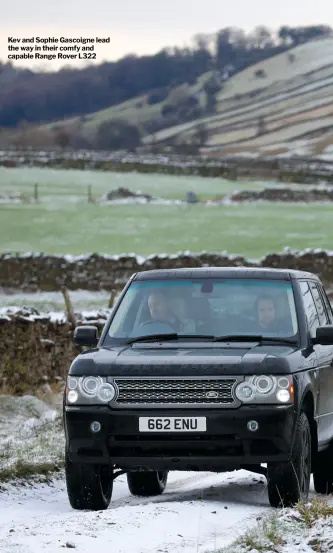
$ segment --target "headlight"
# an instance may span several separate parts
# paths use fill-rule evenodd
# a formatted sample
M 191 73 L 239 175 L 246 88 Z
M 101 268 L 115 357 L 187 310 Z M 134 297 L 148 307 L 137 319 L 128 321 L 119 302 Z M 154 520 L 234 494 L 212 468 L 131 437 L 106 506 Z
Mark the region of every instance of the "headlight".
M 97 394 L 99 389 L 103 384 L 103 381 L 101 377 L 97 377 L 89 376 L 88 377 L 80 378 L 78 383 L 81 394 L 86 397 L 96 397 Z
M 255 388 L 254 387 L 251 383 L 247 382 L 242 382 L 242 383 L 238 385 L 235 391 L 236 396 L 240 401 L 245 402 L 250 402 L 255 398 L 256 392 Z
M 278 391 L 276 395 L 277 395 L 277 399 L 282 403 L 288 403 L 288 402 L 290 399 L 290 395 L 289 391 L 285 389 L 282 389 Z
M 115 394 L 115 388 L 109 383 L 105 383 L 99 388 L 97 396 L 103 402 L 108 402 L 110 401 L 114 398 Z
M 262 375 L 258 376 L 251 376 L 247 377 L 236 387 L 235 392 L 237 399 L 243 403 L 268 404 L 284 404 L 293 403 L 294 395 L 293 380 L 291 376 L 283 376 Z
M 266 394 L 270 395 L 271 394 L 275 391 L 277 383 L 275 378 L 270 376 L 262 375 L 264 376 L 258 376 L 254 377 L 251 381 L 255 388 L 258 393 L 267 395 Z
M 69 390 L 67 394 L 67 399 L 68 403 L 73 404 L 77 402 L 78 398 L 78 393 L 74 390 Z
M 111 383 L 106 382 L 106 378 L 93 376 L 77 377 L 69 376 L 67 379 L 67 385 L 66 394 L 67 404 L 73 405 L 105 404 L 112 401 L 117 393 L 114 387 Z

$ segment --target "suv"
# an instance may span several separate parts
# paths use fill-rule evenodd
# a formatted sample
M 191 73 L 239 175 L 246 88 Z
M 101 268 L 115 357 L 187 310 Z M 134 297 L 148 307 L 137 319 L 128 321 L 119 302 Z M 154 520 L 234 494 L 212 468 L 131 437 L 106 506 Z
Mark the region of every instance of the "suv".
M 271 506 L 290 506 L 308 497 L 311 473 L 317 493 L 329 494 L 333 490 L 333 312 L 326 293 L 318 277 L 308 272 L 262 268 L 207 268 L 143 271 L 132 276 L 122 292 L 100 336 L 96 326 L 79 326 L 74 331 L 74 344 L 87 348 L 75 358 L 69 370 L 64 400 L 64 419 L 66 442 L 65 460 L 68 497 L 72 508 L 95 510 L 107 509 L 111 499 L 114 478 L 126 472 L 130 493 L 140 496 L 160 495 L 165 488 L 169 470 L 222 472 L 243 469 L 266 475 Z

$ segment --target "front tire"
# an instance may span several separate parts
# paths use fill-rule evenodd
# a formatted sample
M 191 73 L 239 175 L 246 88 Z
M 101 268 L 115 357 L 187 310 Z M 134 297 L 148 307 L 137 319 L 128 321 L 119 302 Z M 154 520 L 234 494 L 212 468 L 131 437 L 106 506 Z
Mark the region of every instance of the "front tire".
M 168 475 L 168 471 L 144 471 L 140 472 L 127 472 L 127 478 L 128 486 L 131 494 L 135 496 L 144 496 L 142 497 L 156 496 L 162 494 L 165 489 L 167 483 Z
M 333 490 L 333 445 L 330 445 L 328 449 L 322 452 L 319 452 L 317 455 L 315 466 L 313 473 L 314 488 L 317 493 L 327 495 L 332 494 Z
M 290 507 L 296 504 L 300 500 L 306 501 L 308 497 L 310 484 L 311 472 L 311 433 L 308 418 L 303 411 L 299 417 L 297 423 L 291 461 L 284 463 L 272 464 L 267 467 L 268 492 L 269 502 L 272 507 Z
M 108 465 L 96 465 L 85 463 L 72 463 L 69 458 L 68 453 L 66 453 L 65 462 L 65 471 L 67 491 L 69 501 L 72 508 L 78 510 L 86 510 L 97 511 L 107 509 L 111 500 L 113 488 L 113 467 Z

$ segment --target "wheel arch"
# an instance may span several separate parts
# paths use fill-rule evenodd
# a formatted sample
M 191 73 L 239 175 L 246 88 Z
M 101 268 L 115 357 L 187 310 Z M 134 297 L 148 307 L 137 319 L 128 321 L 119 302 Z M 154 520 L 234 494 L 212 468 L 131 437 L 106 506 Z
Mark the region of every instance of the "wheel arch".
M 315 409 L 315 403 L 313 393 L 311 389 L 307 389 L 303 396 L 302 400 L 300 404 L 300 412 L 304 412 L 308 419 L 310 427 L 311 435 L 311 450 L 312 462 L 314 466 L 315 461 L 318 451 L 318 440 L 317 423 L 314 417 Z

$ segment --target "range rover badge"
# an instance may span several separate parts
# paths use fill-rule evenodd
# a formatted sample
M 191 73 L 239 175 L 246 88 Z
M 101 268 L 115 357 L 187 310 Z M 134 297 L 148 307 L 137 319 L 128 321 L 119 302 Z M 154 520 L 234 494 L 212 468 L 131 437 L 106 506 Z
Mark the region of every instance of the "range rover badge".
M 213 390 L 206 392 L 206 398 L 209 399 L 213 399 L 218 398 L 218 392 Z

